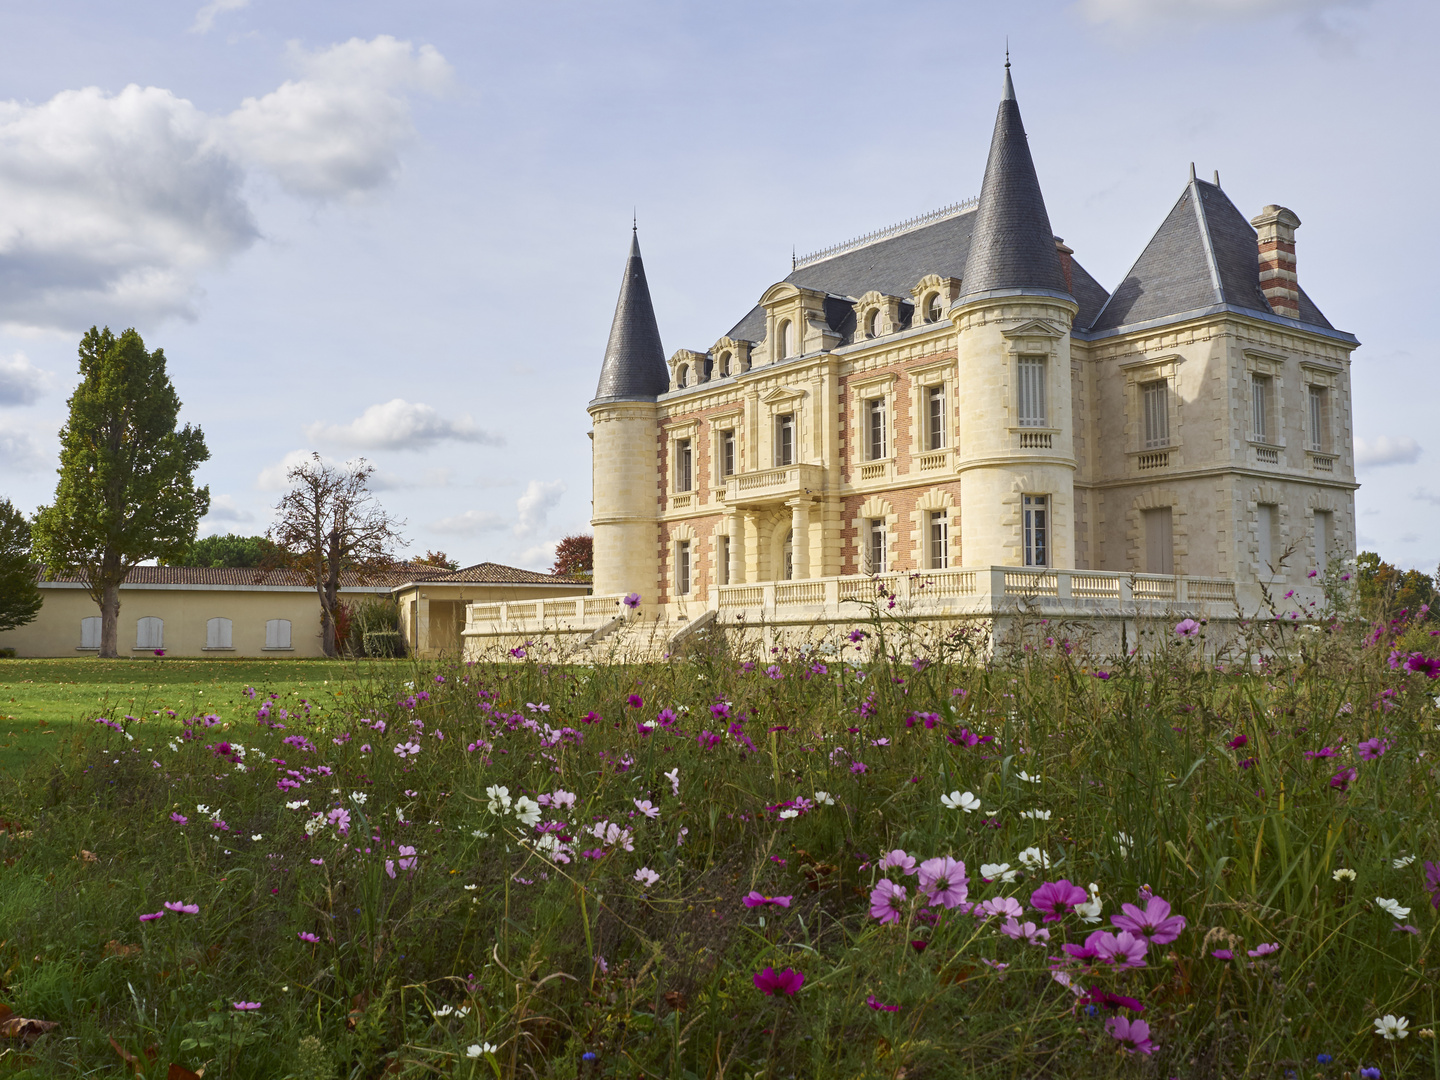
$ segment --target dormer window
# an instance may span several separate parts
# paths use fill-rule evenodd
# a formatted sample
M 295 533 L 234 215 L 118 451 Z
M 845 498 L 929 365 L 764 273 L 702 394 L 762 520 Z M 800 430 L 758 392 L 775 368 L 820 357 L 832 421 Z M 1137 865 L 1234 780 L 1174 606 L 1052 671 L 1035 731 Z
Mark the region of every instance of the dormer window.
M 866 337 L 873 338 L 880 336 L 881 330 L 881 313 L 878 309 L 873 311 L 867 316 L 866 325 Z
M 777 327 L 777 341 L 776 360 L 784 360 L 794 355 L 794 338 L 793 323 L 788 319 L 780 322 Z
M 718 373 L 721 378 L 728 377 L 731 373 L 731 369 L 732 355 L 728 350 L 720 354 L 718 361 Z
M 937 292 L 928 295 L 924 302 L 924 318 L 926 322 L 931 323 L 939 322 L 942 315 L 941 295 Z
M 679 388 L 684 388 L 688 385 L 689 371 L 688 365 L 680 365 L 677 371 L 677 384 Z

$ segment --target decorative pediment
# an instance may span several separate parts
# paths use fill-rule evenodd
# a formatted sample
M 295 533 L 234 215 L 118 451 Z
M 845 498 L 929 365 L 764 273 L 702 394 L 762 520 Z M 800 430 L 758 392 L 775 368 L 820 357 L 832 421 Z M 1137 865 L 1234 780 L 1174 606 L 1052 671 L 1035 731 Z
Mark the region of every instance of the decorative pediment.
M 806 391 L 782 386 L 773 389 L 761 395 L 760 400 L 763 404 L 770 406 L 800 400 L 806 396 Z
M 1033 319 L 1012 328 L 1002 330 L 1002 335 L 1008 339 L 1027 337 L 1033 338 L 1037 337 L 1049 340 L 1057 340 L 1065 336 L 1065 332 L 1046 320 Z

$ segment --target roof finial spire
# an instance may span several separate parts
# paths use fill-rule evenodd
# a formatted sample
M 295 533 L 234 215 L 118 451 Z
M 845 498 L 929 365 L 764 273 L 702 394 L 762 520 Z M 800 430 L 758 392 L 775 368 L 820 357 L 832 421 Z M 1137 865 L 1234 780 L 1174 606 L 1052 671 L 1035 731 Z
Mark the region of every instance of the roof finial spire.
M 638 207 L 632 208 L 632 233 L 638 232 Z
M 1010 61 L 1008 43 L 1008 35 L 1006 35 L 1005 55 L 1006 53 L 1005 68 L 1008 69 L 1011 67 Z
M 1013 84 L 1010 72 L 1010 64 L 1008 44 L 1008 34 L 1006 40 L 1006 59 L 1004 67 L 1004 81 L 1002 95 L 1002 102 L 1016 100 Z
M 1190 182 L 1194 183 L 1197 179 L 1195 163 L 1192 161 L 1189 167 L 1189 176 Z

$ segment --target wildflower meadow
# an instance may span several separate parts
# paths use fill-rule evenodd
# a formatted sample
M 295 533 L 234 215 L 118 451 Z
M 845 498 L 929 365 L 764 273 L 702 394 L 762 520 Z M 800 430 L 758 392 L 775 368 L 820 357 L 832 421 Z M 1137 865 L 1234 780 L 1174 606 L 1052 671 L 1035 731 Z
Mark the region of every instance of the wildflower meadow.
M 257 685 L 213 713 L 95 717 L 83 745 L 4 778 L 0 791 L 0 1072 L 31 1076 L 380 1077 L 1438 1077 L 1440 845 L 1435 806 L 1440 642 L 1421 613 L 1374 626 L 1321 619 L 1215 648 L 1203 621 L 1157 624 L 1128 655 L 1094 656 L 1042 622 L 983 657 L 908 636 L 902 622 L 860 621 L 841 645 L 737 656 L 717 641 L 654 665 L 566 667 L 537 643 L 509 664 L 419 663 L 324 704 Z

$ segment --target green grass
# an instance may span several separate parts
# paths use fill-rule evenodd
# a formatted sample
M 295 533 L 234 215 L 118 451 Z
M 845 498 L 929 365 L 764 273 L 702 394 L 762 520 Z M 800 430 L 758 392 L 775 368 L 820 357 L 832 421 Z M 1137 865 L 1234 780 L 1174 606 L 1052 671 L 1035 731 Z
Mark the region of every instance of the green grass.
M 346 684 L 363 683 L 394 664 L 410 669 L 406 661 L 255 660 L 123 659 L 108 660 L 87 657 L 55 659 L 0 659 L 0 769 L 17 770 L 36 755 L 52 754 L 64 743 L 71 740 L 96 716 L 118 712 L 146 719 L 166 709 L 187 715 L 234 707 L 246 686 L 262 686 L 283 695 L 342 700 Z
M 1364 625 L 1272 638 L 1263 671 L 1235 656 L 1218 672 L 1198 641 L 1151 637 L 1150 655 L 1121 660 L 1085 656 L 1050 625 L 983 664 L 959 662 L 953 641 L 924 646 L 903 620 L 874 620 L 885 642 L 870 656 L 786 653 L 749 663 L 718 648 L 675 663 L 574 670 L 531 657 L 525 664 L 380 668 L 347 684 L 340 699 L 281 693 L 217 706 L 214 726 L 162 716 L 90 728 L 80 744 L 0 776 L 0 999 L 23 1016 L 58 1022 L 57 1030 L 0 1060 L 16 1076 L 122 1075 L 114 1040 L 156 1078 L 173 1062 L 217 1080 L 378 1080 L 382 1077 L 616 1078 L 1285 1077 L 1335 1078 L 1378 1066 L 1386 1078 L 1440 1076 L 1434 1028 L 1440 1017 L 1440 924 L 1426 887 L 1426 861 L 1438 860 L 1436 681 L 1387 663 L 1392 634 L 1369 646 Z M 1050 940 L 1037 947 L 998 932 L 1001 921 L 918 903 L 918 879 L 879 863 L 896 849 L 922 861 L 945 855 L 965 863 L 970 902 L 1013 900 Z M 1149 890 L 1187 922 L 1177 938 L 1152 943 L 1138 968 L 1070 959 L 1060 946 L 1081 944 Z M 1104 911 L 1093 925 L 1073 911 L 1048 924 L 1031 905 L 1038 886 L 1061 879 L 1097 887 Z M 1106 1023 L 1128 1014 L 1148 1023 L 1154 1054 L 1127 1054 Z M 897 925 L 871 917 L 871 894 L 883 877 L 906 888 Z M 804 973 L 799 993 L 766 996 L 754 979 L 767 968 Z M 1387 1013 L 1410 1021 L 1409 1038 L 1386 1042 L 1372 1026 Z M 1056 974 L 1085 991 L 1119 994 L 1144 1006 L 1080 1002 Z M 1383 896 L 1409 908 L 1403 932 L 1375 900 Z M 941 798 L 970 791 L 985 809 L 969 814 Z M 1400 645 L 1435 652 L 1435 639 L 1412 627 Z M 751 890 L 789 905 L 744 906 Z

